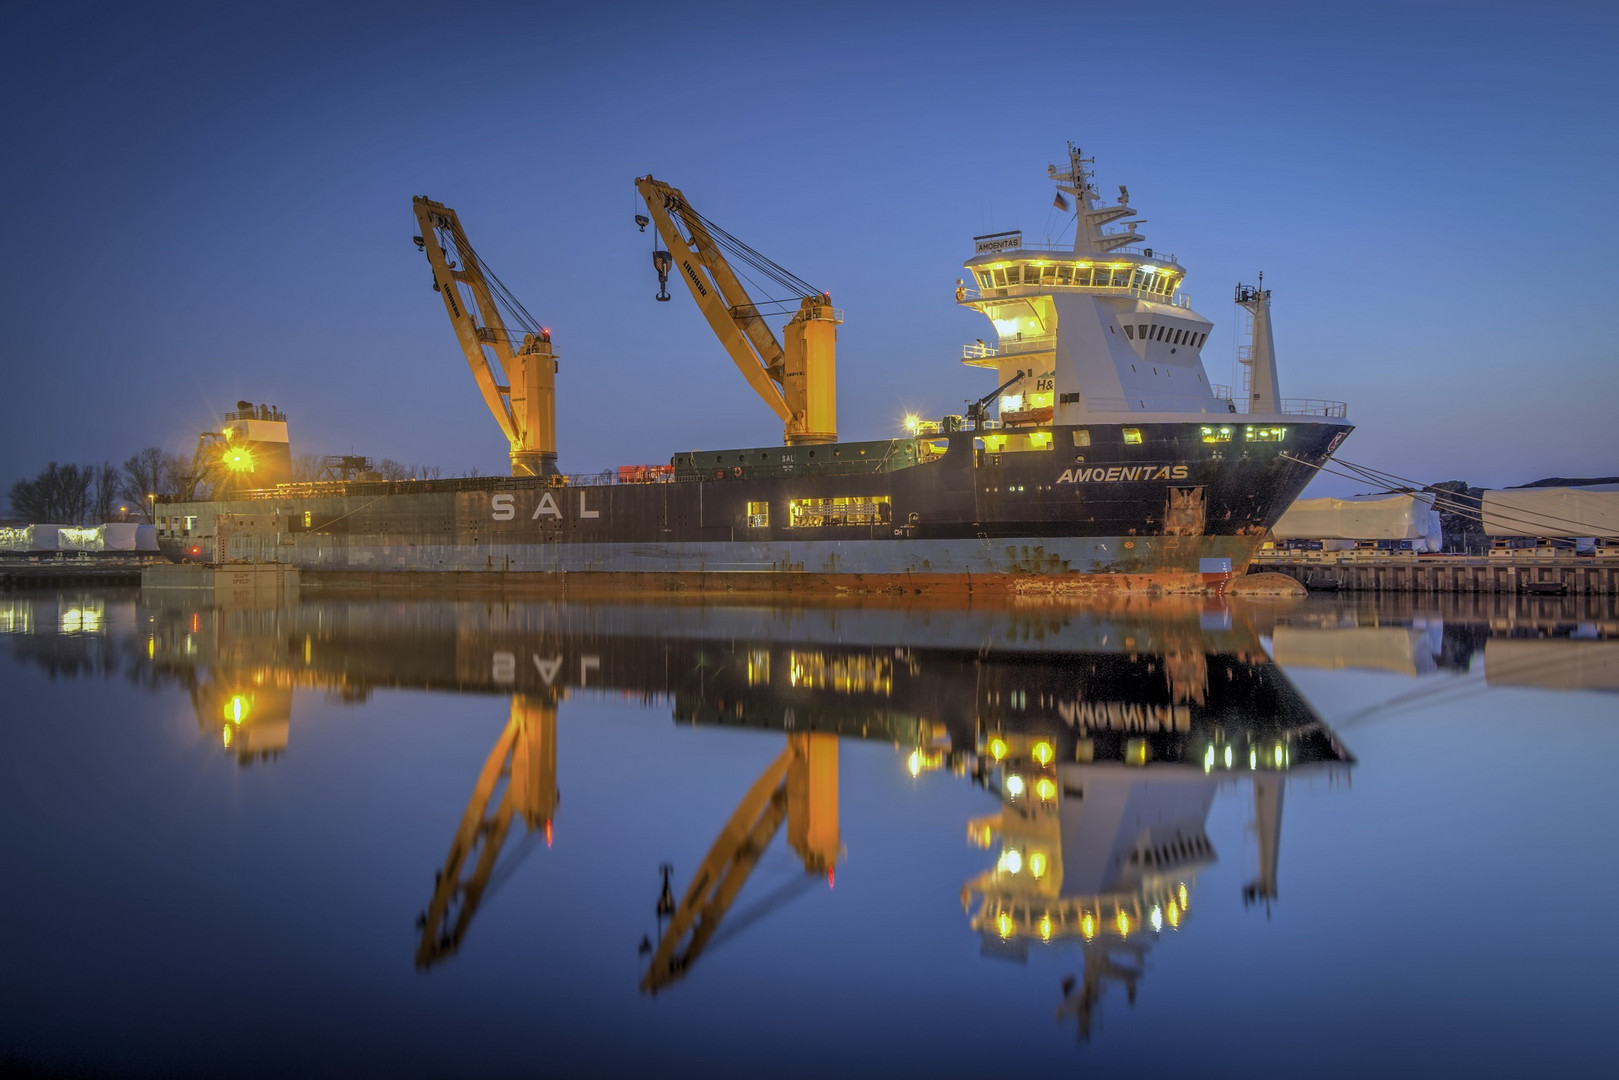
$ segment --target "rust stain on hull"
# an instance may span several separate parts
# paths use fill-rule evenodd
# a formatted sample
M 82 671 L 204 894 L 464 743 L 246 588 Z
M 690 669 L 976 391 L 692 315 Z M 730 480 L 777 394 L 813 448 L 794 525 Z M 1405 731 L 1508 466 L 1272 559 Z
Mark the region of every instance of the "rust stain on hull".
M 864 574 L 799 572 L 737 573 L 514 572 L 510 571 L 444 572 L 304 570 L 304 589 L 376 594 L 433 592 L 463 595 L 607 597 L 674 593 L 687 596 L 911 596 L 1066 599 L 1129 594 L 1205 596 L 1219 595 L 1230 575 L 1167 570 L 1102 574 L 1021 572 L 989 574 L 870 573 Z

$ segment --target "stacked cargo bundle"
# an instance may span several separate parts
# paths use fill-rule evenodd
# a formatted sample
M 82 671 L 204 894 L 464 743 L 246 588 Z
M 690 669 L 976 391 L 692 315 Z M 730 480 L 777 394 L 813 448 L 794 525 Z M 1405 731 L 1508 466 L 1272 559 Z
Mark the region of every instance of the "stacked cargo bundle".
M 155 526 L 143 523 L 117 522 L 93 526 L 74 526 L 46 524 L 6 527 L 0 527 L 0 554 L 32 554 L 56 552 L 75 552 L 80 553 L 103 552 L 154 553 L 158 550 Z
M 1422 552 L 1440 550 L 1442 545 L 1440 520 L 1431 493 L 1395 493 L 1344 498 L 1298 499 L 1283 515 L 1271 531 L 1279 547 L 1318 547 L 1322 550 L 1344 550 L 1360 548 Z
M 1531 487 L 1487 491 L 1483 494 L 1481 512 L 1484 532 L 1492 539 L 1492 551 L 1499 552 L 1532 547 L 1567 550 L 1619 549 L 1619 484 Z
M 28 525 L 0 528 L 0 553 L 17 554 L 59 550 L 58 541 L 58 534 L 62 526 L 54 525 Z

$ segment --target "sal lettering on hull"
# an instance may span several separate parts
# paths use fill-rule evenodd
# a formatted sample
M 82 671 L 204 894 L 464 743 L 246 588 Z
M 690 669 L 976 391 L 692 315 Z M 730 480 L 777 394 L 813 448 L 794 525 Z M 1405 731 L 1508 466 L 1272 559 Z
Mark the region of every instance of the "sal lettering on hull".
M 494 494 L 490 501 L 491 519 L 498 522 L 513 521 L 517 513 L 514 494 Z M 548 516 L 560 521 L 564 514 L 554 494 L 547 490 L 541 496 L 533 511 L 529 516 L 532 521 Z M 598 519 L 601 515 L 600 509 L 590 509 L 587 492 L 581 490 L 578 494 L 578 519 Z
M 493 682 L 500 686 L 511 686 L 517 682 L 520 670 L 516 653 L 511 651 L 496 651 L 491 656 L 490 671 Z M 558 675 L 564 673 L 565 657 L 560 654 L 543 655 L 537 652 L 530 655 L 532 667 L 545 687 L 550 688 L 556 686 Z M 577 687 L 586 687 L 593 673 L 599 673 L 601 666 L 600 656 L 594 654 L 579 655 L 577 680 L 570 685 Z M 569 681 L 565 676 L 564 684 L 569 686 Z

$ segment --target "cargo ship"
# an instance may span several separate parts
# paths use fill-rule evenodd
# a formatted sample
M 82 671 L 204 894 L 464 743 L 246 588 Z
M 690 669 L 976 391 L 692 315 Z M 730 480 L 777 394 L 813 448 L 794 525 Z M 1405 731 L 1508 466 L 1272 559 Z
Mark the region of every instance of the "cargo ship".
M 685 452 L 662 464 L 573 477 L 554 470 L 555 451 L 514 442 L 512 477 L 239 485 L 220 498 L 158 505 L 159 542 L 171 559 L 291 563 L 314 582 L 322 575 L 500 574 L 502 586 L 516 583 L 723 588 L 887 590 L 1078 588 L 1199 591 L 1245 569 L 1268 530 L 1351 431 L 1342 402 L 1281 398 L 1266 289 L 1238 285 L 1235 301 L 1249 319 L 1252 343 L 1240 356 L 1243 386 L 1235 390 L 1210 382 L 1201 354 L 1213 324 L 1193 310 L 1181 289 L 1186 270 L 1174 257 L 1145 246 L 1126 188 L 1112 204 L 1099 196 L 1090 160 L 1070 143 L 1064 161 L 1048 167 L 1058 207 L 1074 209 L 1073 243 L 1031 243 L 1015 232 L 977 236 L 954 302 L 989 319 L 994 337 L 964 346 L 962 361 L 993 374 L 995 388 L 960 414 L 910 423 L 901 437 L 841 442 L 836 434 L 830 351 L 841 317 L 823 294 L 807 293 L 771 363 L 746 374 L 787 423 L 784 445 Z M 685 281 L 735 359 L 744 340 L 772 339 L 754 308 L 745 320 L 717 302 L 730 271 L 717 265 L 713 237 L 726 235 L 683 204 L 678 192 L 647 177 L 638 183 L 672 250 L 654 254 L 660 273 Z M 471 322 L 472 305 L 453 298 L 478 262 L 448 210 L 419 198 L 424 234 L 437 225 L 440 244 L 424 243 L 453 320 L 469 349 L 499 336 Z M 484 387 L 488 399 L 521 383 L 538 428 L 552 400 L 550 333 L 535 331 L 524 338 L 525 376 Z M 284 446 L 238 446 L 236 462 L 281 459 Z M 285 427 L 260 422 L 253 437 L 285 441 Z M 442 257 L 459 251 L 467 269 Z

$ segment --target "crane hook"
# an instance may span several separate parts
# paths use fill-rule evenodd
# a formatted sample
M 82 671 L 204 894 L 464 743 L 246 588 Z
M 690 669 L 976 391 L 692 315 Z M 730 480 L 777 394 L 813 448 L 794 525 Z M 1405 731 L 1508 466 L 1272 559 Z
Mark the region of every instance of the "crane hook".
M 653 252 L 653 263 L 659 279 L 659 291 L 654 298 L 660 302 L 666 302 L 671 299 L 666 289 L 669 271 L 672 266 L 672 257 L 669 251 L 659 249 Z
M 639 231 L 644 232 L 648 224 L 650 224 L 650 218 L 642 214 L 637 214 L 634 218 L 635 223 L 639 227 Z

